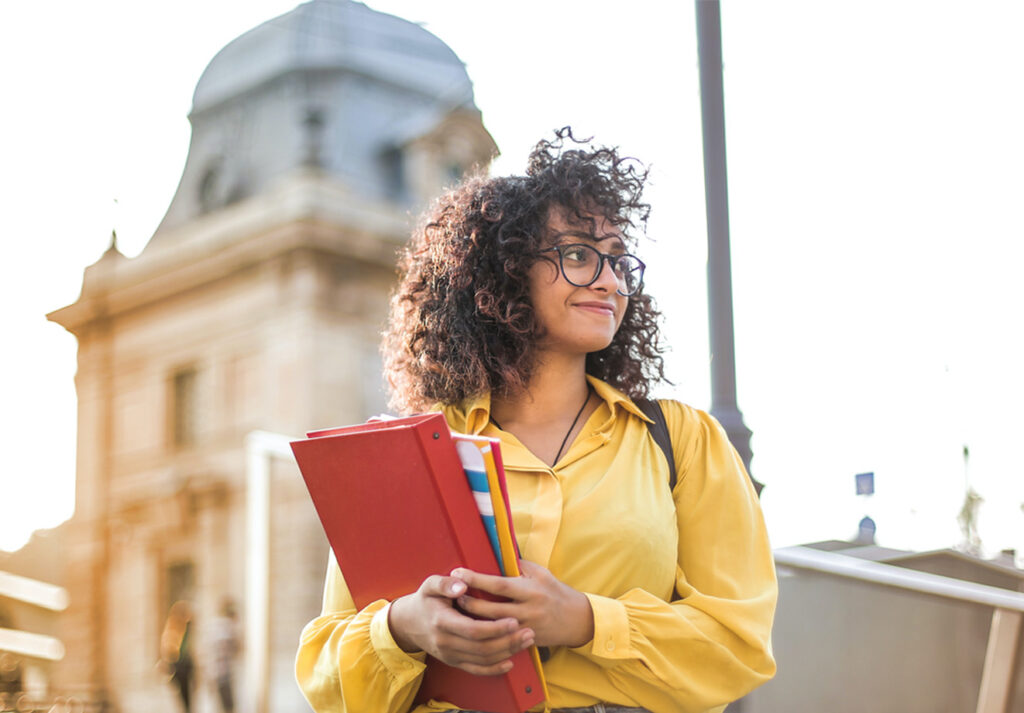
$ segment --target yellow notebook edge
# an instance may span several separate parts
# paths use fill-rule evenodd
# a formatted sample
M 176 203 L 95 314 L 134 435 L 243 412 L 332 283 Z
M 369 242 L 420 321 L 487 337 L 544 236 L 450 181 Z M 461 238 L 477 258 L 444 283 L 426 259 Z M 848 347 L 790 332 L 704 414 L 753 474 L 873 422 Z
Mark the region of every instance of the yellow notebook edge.
M 481 451 L 484 459 L 488 483 L 498 537 L 502 564 L 507 576 L 520 576 L 515 544 L 513 540 L 510 515 L 507 511 L 497 470 L 496 462 L 492 450 L 492 443 L 482 444 Z

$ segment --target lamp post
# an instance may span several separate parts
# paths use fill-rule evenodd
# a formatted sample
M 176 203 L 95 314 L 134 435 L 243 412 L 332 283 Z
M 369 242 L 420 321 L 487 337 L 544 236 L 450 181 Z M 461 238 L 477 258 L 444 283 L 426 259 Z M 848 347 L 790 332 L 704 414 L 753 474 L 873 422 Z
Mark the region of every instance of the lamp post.
M 696 25 L 698 45 L 706 208 L 708 235 L 708 257 L 707 272 L 711 358 L 712 414 L 722 425 L 749 473 L 752 453 L 750 446 L 751 431 L 744 423 L 736 397 L 735 359 L 726 160 L 721 39 L 720 0 L 696 0 Z M 759 493 L 762 485 L 751 477 Z

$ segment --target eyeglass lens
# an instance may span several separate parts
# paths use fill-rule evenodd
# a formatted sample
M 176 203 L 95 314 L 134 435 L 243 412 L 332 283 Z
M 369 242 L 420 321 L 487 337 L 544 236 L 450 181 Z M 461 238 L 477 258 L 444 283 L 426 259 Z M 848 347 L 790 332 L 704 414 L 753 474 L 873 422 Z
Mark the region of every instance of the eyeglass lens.
M 603 255 L 594 247 L 584 244 L 573 244 L 557 247 L 564 276 L 572 284 L 578 286 L 588 286 L 597 280 L 605 260 L 610 263 L 619 285 L 619 291 L 625 295 L 631 295 L 639 289 L 643 273 L 643 263 L 637 258 L 629 254 L 615 255 Z

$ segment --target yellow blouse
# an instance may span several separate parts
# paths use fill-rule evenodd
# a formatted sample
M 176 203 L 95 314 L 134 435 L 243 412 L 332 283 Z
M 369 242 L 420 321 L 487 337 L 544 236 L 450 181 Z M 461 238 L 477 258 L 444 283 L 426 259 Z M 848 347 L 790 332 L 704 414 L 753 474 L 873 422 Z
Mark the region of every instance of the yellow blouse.
M 758 500 L 741 462 L 720 425 L 708 414 L 674 401 L 661 401 L 672 440 L 678 480 L 671 494 L 667 462 L 645 425 L 647 418 L 626 396 L 598 379 L 589 380 L 602 401 L 562 459 L 551 468 L 489 420 L 489 395 L 442 410 L 454 431 L 500 437 L 515 529 L 523 558 L 546 566 L 557 578 L 588 596 L 594 613 L 595 638 L 583 647 L 554 649 L 544 667 L 553 707 L 587 706 L 601 701 L 667 713 L 715 711 L 770 679 L 776 670 L 769 643 L 777 590 L 772 554 Z M 387 627 L 387 601 L 378 601 L 357 612 L 333 557 L 328 570 L 322 614 L 303 630 L 296 665 L 297 681 L 317 713 L 405 713 L 414 697 L 425 665 L 423 654 L 405 654 L 394 642 Z M 414 713 L 453 708 L 439 701 L 417 707 Z

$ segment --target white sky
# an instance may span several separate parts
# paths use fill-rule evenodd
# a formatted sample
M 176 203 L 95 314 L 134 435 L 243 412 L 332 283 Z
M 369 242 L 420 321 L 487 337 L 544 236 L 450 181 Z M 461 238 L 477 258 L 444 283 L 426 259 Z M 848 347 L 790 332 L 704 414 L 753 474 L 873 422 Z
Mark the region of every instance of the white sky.
M 942 1 L 746 0 L 724 3 L 723 36 L 739 401 L 753 438 L 753 473 L 767 484 L 763 502 L 775 545 L 853 536 L 861 516 L 872 514 L 884 545 L 920 549 L 955 545 L 966 479 L 983 495 L 979 529 L 987 550 L 1024 546 L 1024 468 L 1021 464 L 1024 339 L 1021 335 L 1024 180 L 1024 4 L 1014 0 Z M 1 549 L 16 549 L 34 528 L 54 526 L 69 516 L 73 507 L 75 339 L 43 315 L 77 299 L 83 267 L 99 258 L 116 226 L 123 252 L 135 256 L 153 233 L 174 193 L 188 147 L 191 94 L 204 66 L 222 46 L 246 30 L 295 6 L 294 0 L 181 0 L 175 3 L 57 1 L 13 4 L 0 28 L 4 99 L 0 130 L 3 138 L 0 287 L 6 321 L 0 367 Z M 503 151 L 495 173 L 522 172 L 530 145 L 565 123 L 651 163 L 652 177 L 648 285 L 665 312 L 673 387 L 661 393 L 709 407 L 705 277 L 706 245 L 693 4 L 643 0 L 627 3 L 370 0 L 370 7 L 424 23 L 466 62 L 486 125 Z M 869 502 L 854 496 L 854 473 L 874 470 L 877 493 Z M 972 452 L 968 474 L 961 453 L 966 443 Z

